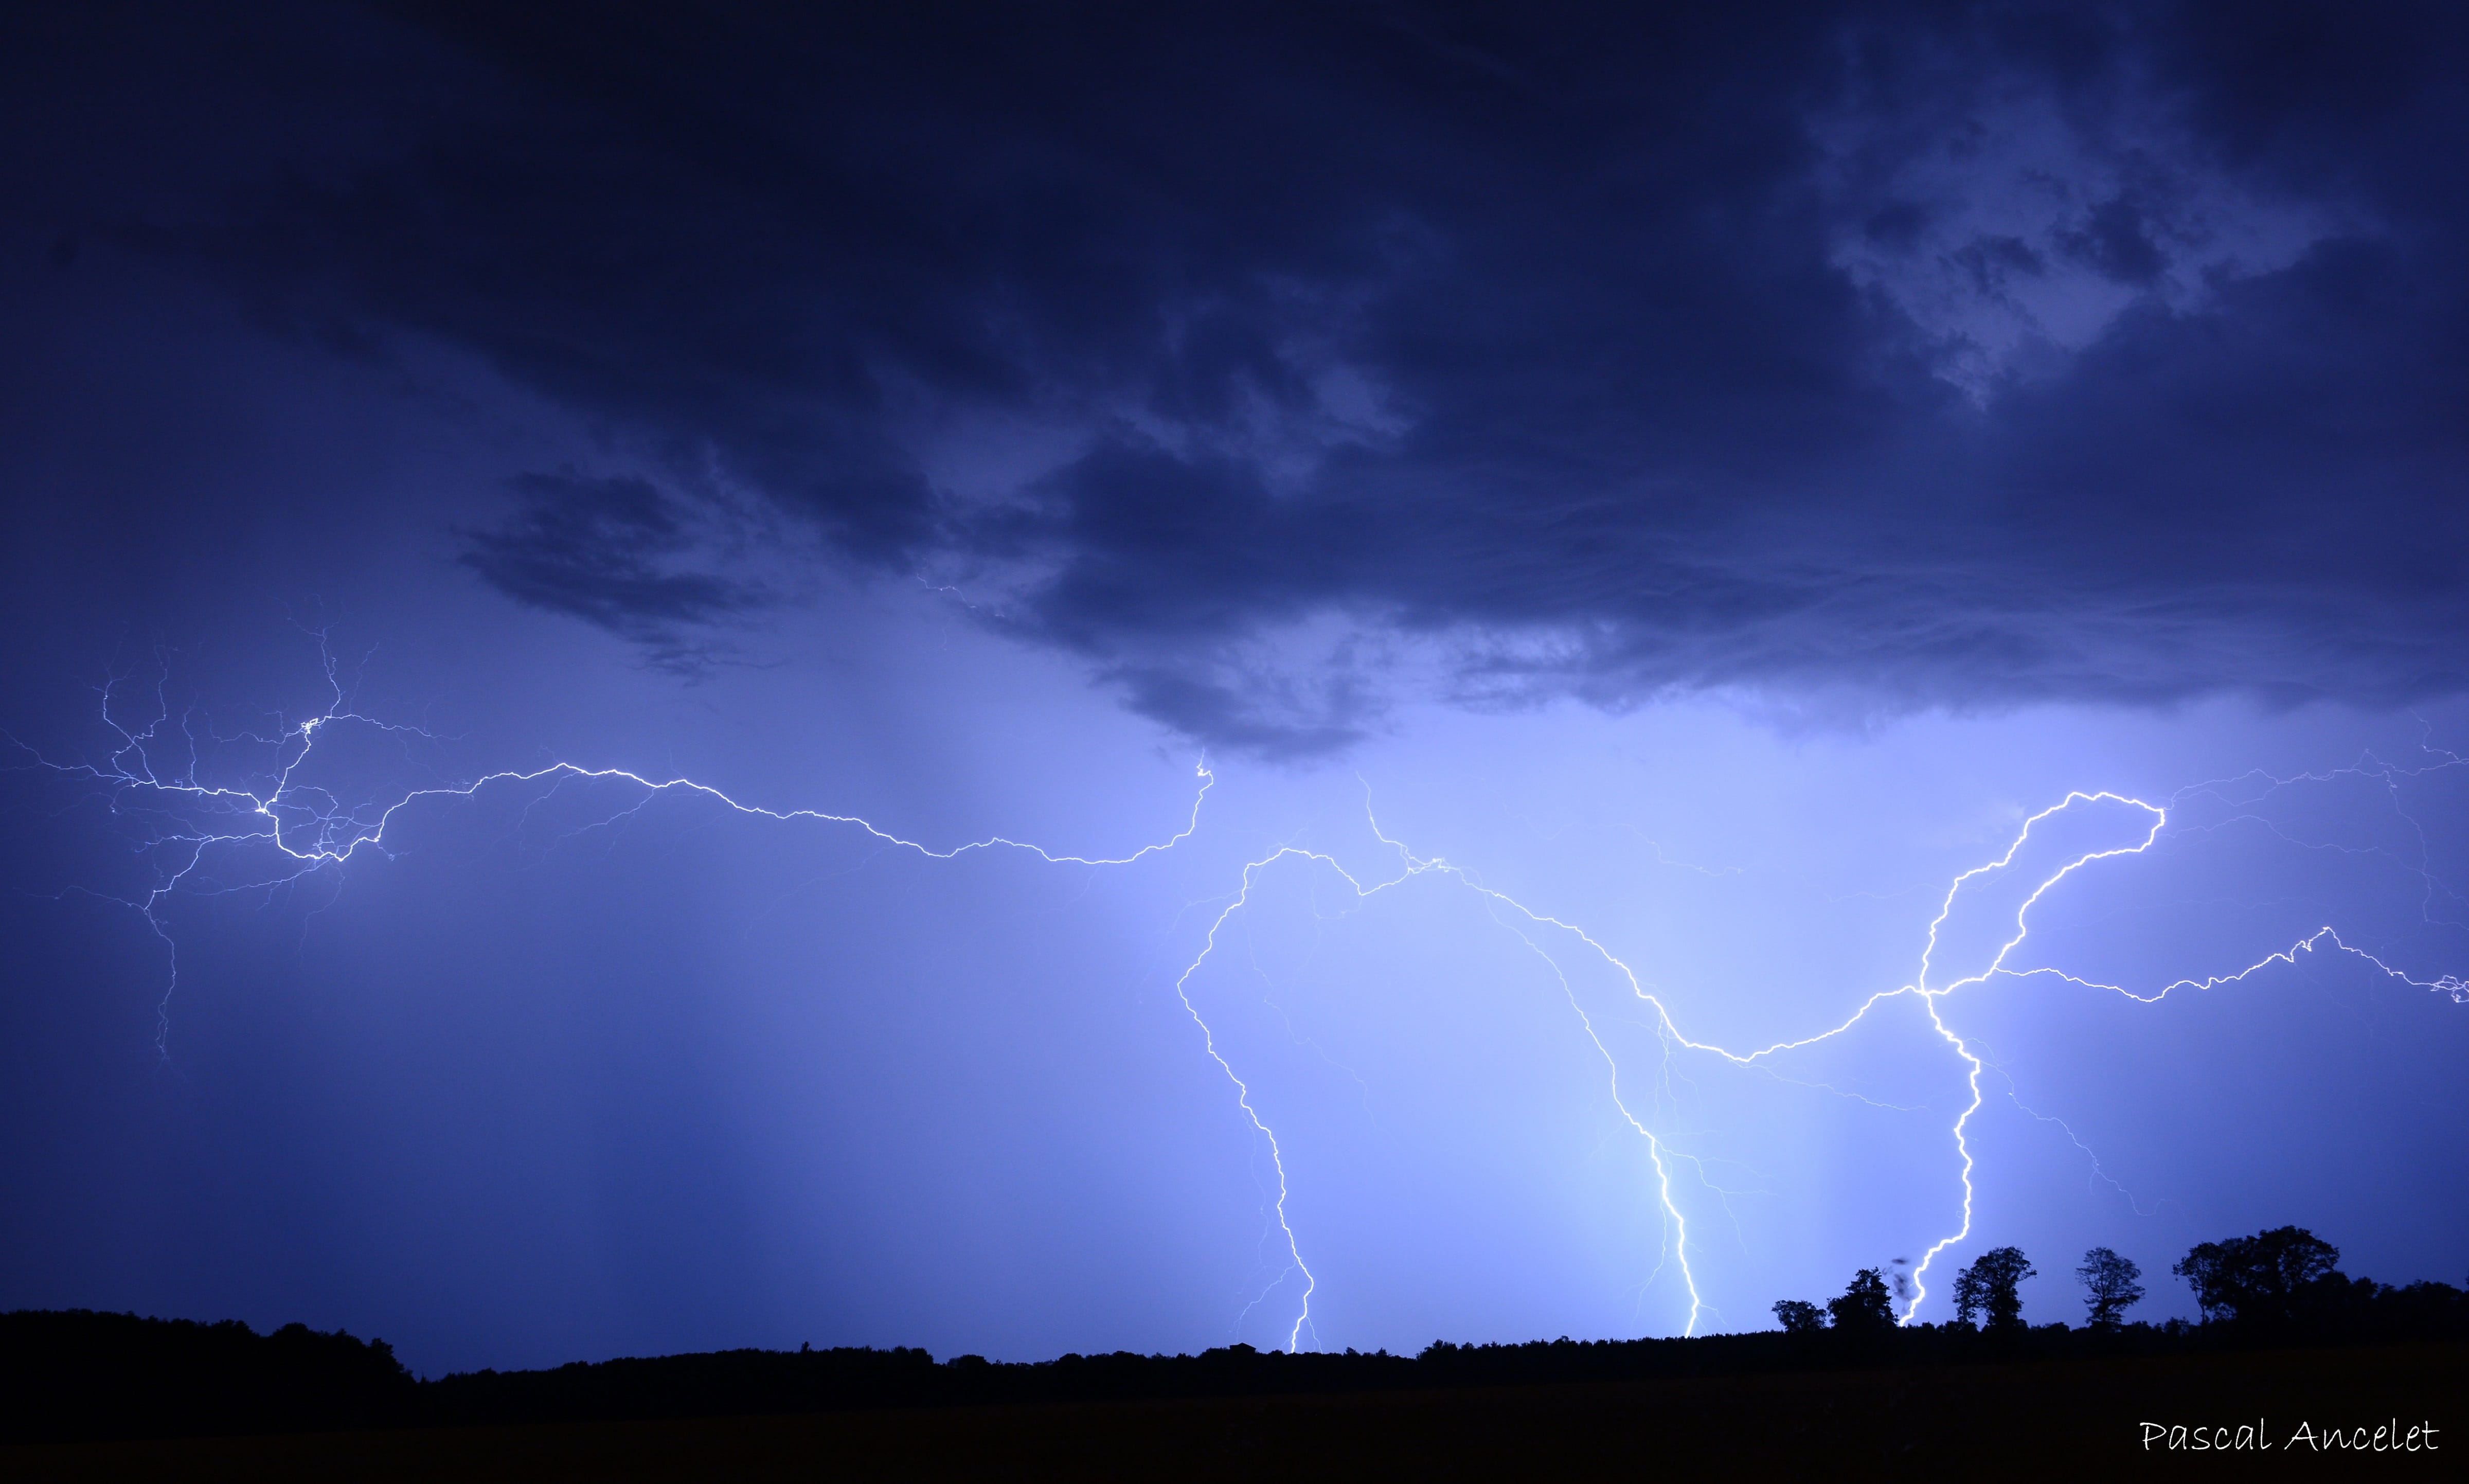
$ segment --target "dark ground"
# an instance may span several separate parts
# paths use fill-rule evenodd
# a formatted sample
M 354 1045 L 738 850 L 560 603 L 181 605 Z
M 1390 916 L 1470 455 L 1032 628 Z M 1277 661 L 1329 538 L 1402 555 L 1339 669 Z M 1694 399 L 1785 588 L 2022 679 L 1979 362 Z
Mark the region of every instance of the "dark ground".
M 2099 1478 L 2106 1469 L 2151 1474 L 2461 1477 L 2457 1460 L 2469 1455 L 2469 1346 L 2458 1342 L 1356 1393 L 884 1410 L 491 1427 L 449 1427 L 0 1448 L 0 1479 L 597 1479 L 642 1480 L 913 1477 L 951 1472 L 1086 1477 L 1488 1477 L 1704 1469 L 1732 1476 L 1839 1477 L 1936 1476 Z M 2369 1430 L 2396 1420 L 2401 1429 L 2432 1422 L 2436 1451 L 2329 1456 L 2288 1446 L 2300 1423 Z M 2261 1419 L 2272 1451 L 2193 1454 L 2142 1449 L 2140 1422 L 2233 1426 Z

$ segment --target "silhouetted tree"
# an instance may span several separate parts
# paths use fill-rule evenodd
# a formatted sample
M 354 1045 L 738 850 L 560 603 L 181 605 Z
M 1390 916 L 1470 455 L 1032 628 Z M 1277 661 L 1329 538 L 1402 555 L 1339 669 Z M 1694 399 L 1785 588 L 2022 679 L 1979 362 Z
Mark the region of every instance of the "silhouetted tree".
M 2038 1275 L 2036 1269 L 2019 1248 L 2005 1245 L 1984 1253 L 1956 1278 L 1956 1298 L 1959 1316 L 1969 1320 L 1971 1304 L 1975 1304 L 1986 1312 L 1988 1329 L 2004 1331 L 2021 1327 L 2019 1287 L 2021 1280 Z
M 1843 1294 L 1827 1302 L 1825 1307 L 1832 1317 L 1834 1329 L 1841 1333 L 1873 1334 L 1891 1331 L 1896 1325 L 1888 1290 L 1879 1268 L 1863 1268 L 1858 1271 Z
M 2088 1322 L 2096 1329 L 2118 1328 L 2122 1311 L 2140 1300 L 2146 1292 L 2139 1283 L 2139 1265 L 2104 1245 L 2088 1250 L 2081 1265 L 2074 1272 L 2087 1290 Z
M 2340 1250 L 2302 1228 L 2290 1226 L 2195 1246 L 2171 1269 L 2192 1287 L 2206 1320 L 2277 1324 L 2294 1320 L 2307 1290 L 2335 1274 Z
M 1827 1323 L 1824 1311 L 1816 1304 L 1800 1300 L 1784 1300 L 1773 1304 L 1772 1310 L 1785 1332 L 1790 1333 L 1811 1333 L 1822 1332 Z
M 1975 1327 L 1977 1317 L 1985 1303 L 1986 1296 L 1978 1274 L 1968 1266 L 1958 1273 L 1953 1284 L 1952 1296 L 1956 1309 L 1956 1324 L 1968 1329 Z

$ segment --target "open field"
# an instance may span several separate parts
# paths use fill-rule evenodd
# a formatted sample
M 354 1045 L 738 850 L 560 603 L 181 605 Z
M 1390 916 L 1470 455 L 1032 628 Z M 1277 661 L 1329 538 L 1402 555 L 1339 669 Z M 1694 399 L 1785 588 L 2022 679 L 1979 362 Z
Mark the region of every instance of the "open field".
M 1544 1470 L 1705 1467 L 1862 1476 L 1912 1473 L 2076 1477 L 2104 1467 L 2172 1475 L 2191 1467 L 2247 1474 L 2301 1466 L 2319 1476 L 2457 1476 L 2447 1457 L 2469 1453 L 2469 1344 L 2422 1345 L 1372 1393 L 992 1407 L 959 1407 L 597 1424 L 421 1429 L 35 1447 L 0 1450 L 0 1477 L 32 1481 L 149 1477 L 191 1480 L 598 1478 L 627 1480 L 876 1478 L 949 1471 L 1085 1477 L 1500 1476 Z M 2290 1441 L 2301 1426 L 2368 1430 L 2434 1425 L 2433 1449 L 2324 1457 Z M 2260 1423 L 2270 1449 L 2202 1455 L 2142 1447 L 2143 1422 L 2225 1426 Z

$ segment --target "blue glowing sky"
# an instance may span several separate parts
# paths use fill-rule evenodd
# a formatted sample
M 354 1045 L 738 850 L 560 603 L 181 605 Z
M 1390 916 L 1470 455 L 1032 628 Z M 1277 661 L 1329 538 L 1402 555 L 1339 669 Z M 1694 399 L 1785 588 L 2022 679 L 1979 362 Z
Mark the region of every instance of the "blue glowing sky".
M 1936 1248 L 1915 1317 L 1943 1318 L 1952 1267 L 2010 1241 L 2039 1261 L 2026 1316 L 2077 1318 L 2067 1267 L 2095 1242 L 2143 1263 L 2152 1318 L 2193 1310 L 2165 1266 L 2194 1241 L 2296 1221 L 2388 1282 L 2469 1272 L 2468 534 L 2460 22 L 2434 11 L 1870 7 L 1661 29 L 1405 7 L 1162 23 L 939 14 L 865 24 L 410 6 L 267 12 L 229 23 L 142 10 L 10 20 L 0 458 L 15 537 L 0 554 L 0 1306 L 89 1307 L 375 1332 L 425 1372 L 747 1344 L 911 1344 L 992 1355 L 1712 1333 Z M 313 819 L 419 793 L 343 863 L 305 857 Z M 256 826 L 190 785 L 271 799 L 284 838 L 199 842 Z

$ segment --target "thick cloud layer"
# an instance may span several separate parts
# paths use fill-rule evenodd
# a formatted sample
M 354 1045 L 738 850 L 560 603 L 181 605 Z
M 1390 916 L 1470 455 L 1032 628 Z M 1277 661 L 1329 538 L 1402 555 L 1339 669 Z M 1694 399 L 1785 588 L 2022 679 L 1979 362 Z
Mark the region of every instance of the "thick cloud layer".
M 738 559 L 757 546 L 953 588 L 1024 638 L 1080 651 L 1140 708 L 1204 738 L 1279 752 L 1343 744 L 1405 639 L 1469 698 L 1571 693 L 1617 706 L 1680 687 L 1742 685 L 1886 706 L 2174 698 L 2222 689 L 2384 703 L 2461 687 L 2469 584 L 2469 272 L 2459 248 L 2469 159 L 2465 30 L 2457 11 L 2238 6 L 1724 8 L 1695 17 L 1570 8 L 863 8 L 820 20 L 806 12 L 427 6 L 229 35 L 53 39 L 84 92 L 136 120 L 79 136 L 66 174 L 136 180 L 150 140 L 202 133 L 248 144 L 245 167 L 173 187 L 67 191 L 62 226 L 208 265 L 263 316 L 364 356 L 418 336 L 468 350 L 604 429 L 610 468 L 537 471 L 501 524 L 468 536 L 469 568 L 515 598 L 609 627 L 678 664 L 777 594 Z

